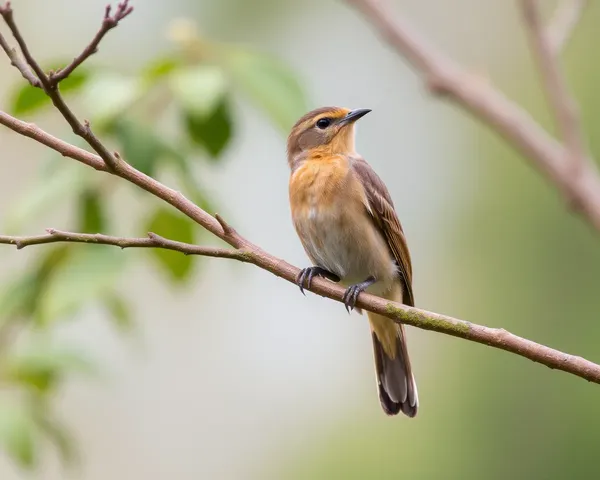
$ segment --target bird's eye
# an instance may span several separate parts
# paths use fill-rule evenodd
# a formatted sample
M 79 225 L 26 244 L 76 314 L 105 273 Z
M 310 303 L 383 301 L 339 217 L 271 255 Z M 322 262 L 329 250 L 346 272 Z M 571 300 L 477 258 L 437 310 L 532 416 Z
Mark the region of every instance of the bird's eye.
M 322 129 L 324 129 L 331 125 L 331 119 L 327 118 L 320 118 L 316 123 L 317 128 Z

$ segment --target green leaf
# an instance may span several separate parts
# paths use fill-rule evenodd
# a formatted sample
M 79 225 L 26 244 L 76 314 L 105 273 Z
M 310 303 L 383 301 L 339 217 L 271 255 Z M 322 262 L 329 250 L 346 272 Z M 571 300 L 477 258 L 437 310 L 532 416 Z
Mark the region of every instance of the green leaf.
M 169 238 L 188 243 L 194 243 L 194 235 L 193 224 L 182 215 L 169 209 L 160 207 L 156 210 L 150 219 L 147 224 L 146 231 L 168 236 Z M 181 253 L 162 249 L 151 249 L 149 252 L 166 274 L 174 281 L 181 283 L 188 279 L 192 273 L 193 261 L 191 256 L 187 256 Z
M 46 323 L 59 317 L 74 315 L 88 302 L 98 300 L 113 289 L 125 267 L 127 258 L 120 249 L 114 247 L 85 245 L 79 247 L 71 246 L 72 251 L 70 261 L 55 272 L 52 281 L 42 293 L 39 308 L 39 318 L 42 323 Z
M 107 222 L 101 197 L 97 190 L 87 189 L 82 192 L 79 196 L 80 197 L 77 203 L 79 209 L 78 230 L 82 232 L 97 233 L 105 231 Z
M 199 116 L 189 112 L 184 112 L 184 118 L 186 125 L 188 134 L 193 142 L 203 147 L 213 160 L 217 159 L 224 150 L 231 138 L 232 134 L 232 120 L 228 104 L 225 97 L 213 112 L 207 117 Z
M 287 133 L 291 128 L 297 119 L 307 111 L 306 99 L 303 91 L 293 72 L 277 59 L 262 54 L 243 50 L 231 50 L 225 54 L 223 58 L 233 81 L 256 105 L 264 110 L 275 124 Z
M 179 59 L 170 56 L 168 57 L 164 57 L 153 59 L 149 64 L 144 67 L 141 74 L 145 82 L 153 83 L 165 77 L 175 70 L 181 63 Z
M 5 230 L 9 232 L 21 231 L 35 218 L 44 213 L 58 208 L 60 202 L 64 201 L 72 195 L 76 195 L 96 181 L 96 173 L 74 162 L 64 162 L 63 166 L 53 174 L 40 178 L 34 186 L 28 189 L 26 193 L 19 198 L 15 200 L 13 208 L 8 212 L 5 222 Z
M 111 292 L 103 297 L 103 304 L 112 317 L 117 327 L 123 331 L 128 331 L 133 328 L 134 324 L 130 310 L 129 305 L 124 297 L 114 292 Z
M 72 465 L 77 459 L 77 451 L 75 443 L 63 425 L 51 418 L 50 414 L 43 409 L 42 411 L 34 412 L 34 419 L 39 430 L 46 435 L 58 450 L 64 465 Z
M 49 246 L 39 257 L 32 269 L 23 273 L 21 276 L 16 278 L 5 284 L 0 294 L 0 320 L 14 319 L 17 317 L 22 317 L 26 318 L 33 315 L 38 307 L 38 303 L 42 293 L 49 283 L 52 275 L 56 269 L 68 259 L 72 250 L 66 245 L 62 245 L 53 247 Z
M 66 373 L 82 373 L 89 374 L 95 372 L 92 362 L 80 352 L 75 351 L 50 345 L 47 341 L 35 341 L 26 347 L 18 350 L 7 358 L 7 364 L 3 366 L 5 375 L 10 379 L 42 393 L 49 392 Z
M 36 446 L 34 437 L 36 432 L 35 423 L 32 417 L 31 411 L 22 403 L 18 403 L 3 401 L 0 405 L 0 444 L 2 444 L 10 456 L 22 467 L 29 468 L 33 467 L 36 461 Z
M 15 317 L 27 317 L 32 314 L 35 303 L 38 290 L 37 279 L 35 275 L 31 272 L 27 272 L 18 278 L 6 283 L 0 291 L 0 324 L 8 320 L 15 319 Z
M 116 138 L 120 145 L 122 155 L 127 162 L 135 168 L 150 176 L 154 174 L 158 162 L 166 150 L 158 134 L 149 127 L 138 122 L 125 119 L 120 119 L 112 125 L 110 130 L 113 136 Z
M 201 66 L 186 67 L 175 70 L 170 77 L 170 87 L 175 99 L 180 105 L 182 109 L 195 117 L 202 118 L 207 118 L 218 107 L 226 92 L 227 80 L 225 75 L 221 68 L 214 66 L 201 65 Z
M 104 73 L 99 75 L 95 75 L 86 85 L 83 91 L 83 101 L 90 112 L 94 122 L 102 128 L 121 115 L 141 96 L 146 92 L 140 79 L 126 76 L 114 73 Z
M 25 82 L 20 88 L 13 93 L 11 110 L 14 115 L 21 115 L 35 112 L 43 107 L 51 105 L 51 101 L 41 88 L 34 87 Z M 64 80 L 60 84 L 60 90 L 63 94 L 75 92 L 82 88 L 90 76 L 90 71 L 80 67 L 73 72 Z

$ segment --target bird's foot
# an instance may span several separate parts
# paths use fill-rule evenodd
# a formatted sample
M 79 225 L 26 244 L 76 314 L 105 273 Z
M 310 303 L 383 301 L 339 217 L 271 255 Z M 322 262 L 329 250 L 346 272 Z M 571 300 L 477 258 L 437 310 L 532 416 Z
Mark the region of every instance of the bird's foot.
M 312 281 L 315 276 L 320 276 L 328 279 L 334 282 L 339 282 L 340 278 L 335 274 L 327 270 L 317 266 L 313 266 L 301 270 L 297 278 L 296 279 L 296 283 L 299 287 L 302 293 L 305 295 L 304 288 L 310 289 Z
M 347 288 L 343 297 L 343 302 L 349 314 L 355 307 L 356 302 L 359 295 L 362 292 L 370 286 L 377 282 L 373 276 L 369 276 L 365 281 L 351 286 Z

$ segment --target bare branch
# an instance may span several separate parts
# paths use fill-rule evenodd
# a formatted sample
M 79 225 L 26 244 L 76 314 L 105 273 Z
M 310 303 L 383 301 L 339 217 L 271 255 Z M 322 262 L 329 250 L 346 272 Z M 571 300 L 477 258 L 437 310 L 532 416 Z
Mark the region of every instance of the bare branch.
M 53 104 L 62 115 L 71 127 L 74 133 L 84 139 L 100 156 L 111 170 L 117 170 L 120 166 L 120 160 L 104 146 L 93 133 L 88 122 L 80 122 L 75 115 L 66 104 L 60 93 L 56 82 L 51 81 L 50 77 L 46 74 L 32 55 L 14 20 L 14 14 L 10 2 L 7 2 L 4 7 L 0 8 L 0 13 L 18 44 L 28 65 L 29 65 L 39 80 L 40 86 L 49 97 Z M 121 19 L 128 14 L 128 8 L 125 1 L 125 14 L 119 13 L 123 4 L 120 4 L 115 19 L 121 14 Z M 110 16 L 110 10 L 106 13 Z M 110 17 L 112 22 L 114 17 Z
M 574 29 L 579 22 L 585 8 L 588 4 L 588 0 L 562 0 L 562 3 L 556 11 L 546 30 L 546 37 L 551 51 L 554 55 L 558 56 L 565 47 L 569 40 Z
M 107 5 L 104 18 L 101 27 L 93 39 L 79 55 L 67 66 L 57 72 L 51 73 L 49 76 L 50 84 L 56 85 L 67 77 L 80 65 L 88 58 L 97 52 L 99 45 L 106 33 L 117 26 L 121 20 L 127 16 L 133 11 L 133 7 L 128 5 L 128 0 L 124 0 L 118 4 L 114 15 L 111 15 L 111 6 Z
M 83 243 L 116 246 L 122 249 L 129 248 L 158 248 L 176 251 L 186 255 L 194 255 L 221 258 L 235 259 L 244 262 L 249 262 L 252 257 L 251 253 L 238 249 L 232 249 L 200 246 L 167 239 L 149 231 L 147 238 L 131 238 L 110 236 L 102 234 L 90 234 L 67 232 L 54 229 L 47 229 L 48 234 L 36 236 L 0 236 L 0 244 L 15 245 L 18 250 L 28 246 L 55 243 Z
M 41 83 L 33 73 L 27 64 L 20 57 L 14 48 L 10 47 L 4 36 L 0 32 L 0 46 L 5 52 L 11 61 L 11 65 L 15 67 L 21 74 L 32 86 L 37 87 L 41 87 Z M 6 7 L 0 7 L 0 13 L 5 10 Z
M 542 173 L 553 183 L 571 206 L 576 207 L 596 230 L 600 231 L 600 177 L 594 163 L 588 157 L 581 167 L 581 174 L 575 178 L 571 173 L 570 167 L 564 162 L 565 148 L 556 141 L 523 109 L 510 100 L 491 85 L 464 71 L 447 57 L 442 55 L 431 46 L 403 19 L 394 17 L 382 4 L 382 0 L 346 0 L 348 4 L 354 5 L 390 45 L 396 51 L 407 58 L 424 79 L 433 92 L 442 94 L 487 124 L 506 139 L 510 145 L 522 154 Z
M 538 62 L 548 101 L 553 109 L 561 136 L 566 146 L 567 160 L 570 166 L 570 175 L 575 177 L 579 175 L 583 164 L 586 160 L 586 150 L 577 106 L 573 97 L 569 94 L 565 79 L 560 69 L 556 52 L 551 45 L 542 22 L 537 0 L 522 0 L 523 12 L 533 50 Z
M 269 254 L 241 236 L 228 226 L 227 232 L 215 218 L 170 188 L 136 170 L 127 164 L 117 172 L 110 172 L 99 157 L 50 135 L 34 125 L 22 122 L 0 111 L 0 123 L 16 132 L 33 139 L 62 154 L 98 170 L 111 173 L 127 180 L 172 205 L 197 223 L 237 249 L 233 251 L 244 261 L 251 263 L 269 272 L 294 284 L 300 271 L 297 267 Z M 427 330 L 431 330 L 501 349 L 521 356 L 555 369 L 564 371 L 596 383 L 600 383 L 600 366 L 582 358 L 567 354 L 516 336 L 501 329 L 494 329 L 389 301 L 366 293 L 361 293 L 358 298 L 357 306 L 366 310 L 381 314 L 397 322 Z M 324 279 L 315 278 L 308 290 L 319 295 L 341 302 L 345 291 L 342 287 Z M 16 244 L 27 240 L 23 238 L 16 240 L 1 243 Z M 69 239 L 82 234 L 65 233 Z M 149 240 L 141 239 L 143 244 Z M 8 240 L 12 237 L 0 237 Z M 44 241 L 49 237 L 43 236 Z M 174 250 L 182 251 L 179 247 Z M 39 237 L 35 237 L 39 244 Z M 194 247 L 202 249 L 207 247 Z

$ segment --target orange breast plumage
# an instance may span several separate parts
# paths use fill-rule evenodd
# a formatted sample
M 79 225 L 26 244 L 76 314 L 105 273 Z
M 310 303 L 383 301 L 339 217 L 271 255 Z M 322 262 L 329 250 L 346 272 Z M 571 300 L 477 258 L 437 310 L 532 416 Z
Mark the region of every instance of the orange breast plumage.
M 370 274 L 382 280 L 382 287 L 395 275 L 395 265 L 389 253 L 385 240 L 373 226 L 365 204 L 365 195 L 361 184 L 353 174 L 347 157 L 331 157 L 326 160 L 307 160 L 292 173 L 290 180 L 290 203 L 293 222 L 298 235 L 307 254 L 313 263 L 339 276 L 343 283 L 364 281 Z M 373 252 L 382 252 L 374 256 Z

